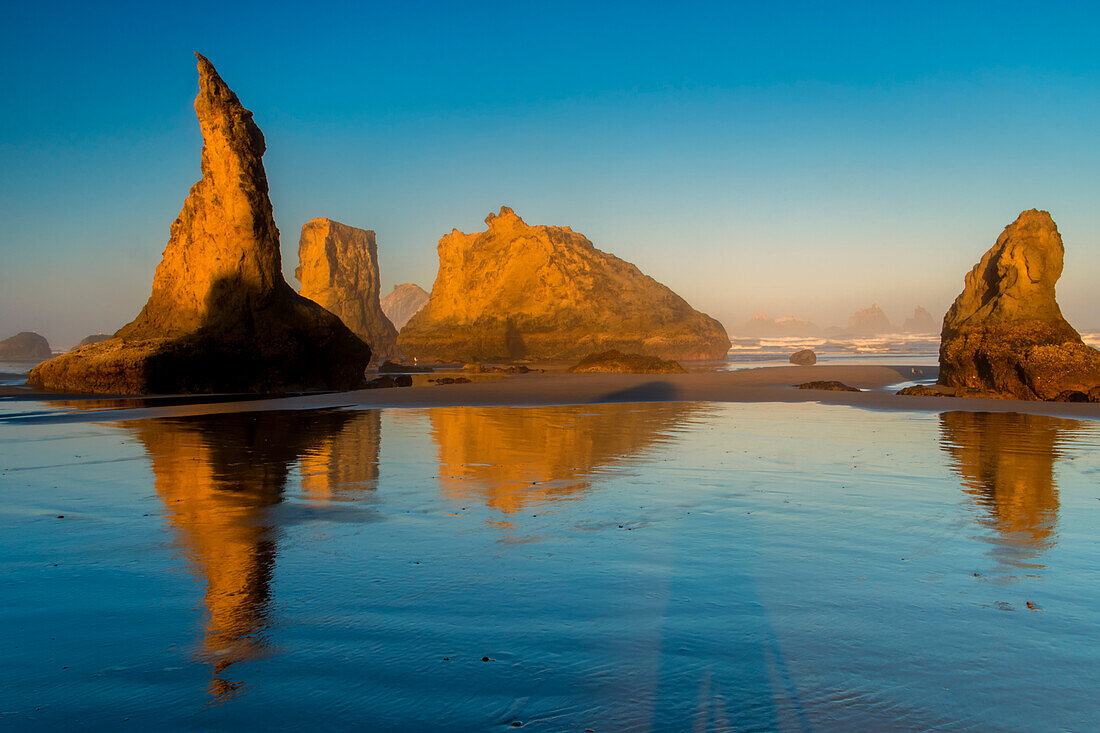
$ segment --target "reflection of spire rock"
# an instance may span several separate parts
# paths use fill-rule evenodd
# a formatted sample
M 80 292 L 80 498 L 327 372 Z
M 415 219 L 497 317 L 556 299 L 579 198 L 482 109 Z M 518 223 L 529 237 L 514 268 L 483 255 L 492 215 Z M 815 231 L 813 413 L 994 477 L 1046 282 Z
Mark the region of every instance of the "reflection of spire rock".
M 500 511 L 510 514 L 535 504 L 557 500 L 583 498 L 593 474 L 621 458 L 642 453 L 666 441 L 675 428 L 699 410 L 699 406 L 682 403 L 661 404 L 613 404 L 527 408 L 491 408 L 451 407 L 430 409 L 433 437 L 438 447 L 441 488 L 445 497 L 455 500 L 475 498 Z
M 343 428 L 303 454 L 301 460 L 302 489 L 307 496 L 319 500 L 337 499 L 341 495 L 356 494 L 363 489 L 375 489 L 377 485 L 381 427 L 381 413 L 377 410 L 365 410 L 356 412 Z
M 268 509 L 281 502 L 290 466 L 306 452 L 330 441 L 356 417 L 356 413 L 324 411 L 278 411 L 213 415 L 171 419 L 136 420 L 125 424 L 141 439 L 152 461 L 156 487 L 185 556 L 207 584 L 204 600 L 208 615 L 199 655 L 213 667 L 214 675 L 209 688 L 211 695 L 220 698 L 233 696 L 242 683 L 228 681 L 222 675 L 232 664 L 261 656 L 267 644 L 265 637 L 271 601 L 271 582 L 277 550 L 277 531 Z M 368 453 L 361 458 L 374 461 L 377 453 Z
M 1032 561 L 1054 544 L 1059 502 L 1053 467 L 1065 434 L 1080 430 L 1078 421 L 1012 413 L 985 413 L 949 412 L 941 414 L 941 445 L 952 458 L 952 469 L 960 476 L 964 488 L 986 512 L 978 521 L 996 531 L 997 556 L 1004 562 L 1024 567 L 1033 567 Z

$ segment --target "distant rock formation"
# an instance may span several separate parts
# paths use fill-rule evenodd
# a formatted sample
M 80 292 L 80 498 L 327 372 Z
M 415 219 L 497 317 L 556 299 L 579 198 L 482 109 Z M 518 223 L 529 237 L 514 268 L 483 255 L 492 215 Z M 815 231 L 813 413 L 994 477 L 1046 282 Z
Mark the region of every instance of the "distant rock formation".
M 14 361 L 37 362 L 48 359 L 53 355 L 48 342 L 44 337 L 34 332 L 22 332 L 0 342 L 0 360 L 7 361 Z
M 1063 270 L 1064 245 L 1049 212 L 1034 210 L 1024 211 L 1002 234 L 965 278 L 965 287 L 946 315 L 941 334 L 939 384 L 955 388 L 958 396 L 994 396 L 1030 400 L 1053 400 L 1066 391 L 1086 393 L 1100 384 L 1100 352 L 1086 345 L 1062 315 L 1056 301 L 1055 286 Z
M 410 319 L 426 305 L 429 299 L 429 294 L 417 285 L 412 283 L 405 283 L 394 286 L 391 292 L 381 300 L 381 308 L 399 332 L 405 326 Z
M 723 358 L 731 345 L 724 329 L 716 320 L 691 308 L 684 300 L 633 265 L 595 248 L 589 240 L 567 227 L 529 226 L 508 207 L 502 207 L 499 214 L 486 217 L 487 231 L 469 235 L 456 230 L 439 240 L 439 270 L 428 305 L 413 317 L 399 334 L 398 346 L 406 355 L 422 359 L 466 362 L 506 358 L 572 358 L 610 349 L 676 359 Z
M 903 333 L 935 333 L 937 325 L 930 313 L 922 307 L 917 306 L 912 317 L 908 318 L 904 321 L 901 329 Z
M 205 58 L 197 54 L 200 91 L 194 103 L 204 141 L 201 164 L 203 178 L 193 186 L 176 221 L 154 279 L 151 296 L 139 316 L 110 339 L 69 352 L 36 367 L 29 375 L 29 383 L 44 389 L 106 393 L 249 391 L 277 392 L 298 389 L 345 389 L 360 385 L 371 350 L 334 315 L 294 292 L 282 277 L 278 230 L 274 221 L 262 159 L 266 141 L 251 116 Z
M 686 373 L 682 366 L 676 361 L 635 354 L 627 354 L 614 350 L 587 356 L 567 371 L 571 373 L 623 373 L 646 374 L 663 374 Z
M 789 362 L 796 365 L 800 365 L 804 366 L 816 364 L 817 356 L 813 350 L 809 349 L 802 349 L 792 354 L 789 358 Z
M 875 335 L 894 332 L 895 329 L 882 310 L 876 303 L 869 308 L 858 309 L 849 319 L 847 331 L 857 335 Z
M 108 334 L 101 334 L 94 334 L 87 336 L 79 342 L 75 348 L 79 348 L 85 346 L 101 342 L 112 337 Z
M 380 282 L 376 240 L 374 231 L 355 228 L 327 218 L 316 218 L 303 225 L 299 245 L 299 263 L 294 275 L 302 284 L 299 294 L 317 303 L 341 318 L 345 325 L 370 346 L 375 359 L 380 360 L 394 355 L 398 331 L 383 312 L 379 303 Z
M 785 316 L 774 319 L 770 318 L 766 313 L 758 312 L 748 321 L 735 328 L 734 333 L 743 336 L 770 337 L 797 336 L 811 336 L 820 334 L 822 330 L 819 326 L 807 320 L 790 316 Z

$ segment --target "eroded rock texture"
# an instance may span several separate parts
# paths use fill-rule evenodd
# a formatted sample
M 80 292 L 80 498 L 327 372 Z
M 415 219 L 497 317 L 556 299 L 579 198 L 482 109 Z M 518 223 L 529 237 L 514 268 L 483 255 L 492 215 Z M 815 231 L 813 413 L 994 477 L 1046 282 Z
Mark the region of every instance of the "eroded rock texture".
M 104 393 L 247 391 L 276 392 L 299 389 L 344 389 L 359 385 L 371 350 L 330 312 L 295 293 L 282 277 L 279 233 L 274 222 L 263 160 L 265 139 L 248 112 L 206 59 L 198 54 L 199 92 L 194 104 L 204 140 L 201 162 L 202 178 L 192 188 L 176 221 L 154 278 L 151 296 L 139 316 L 107 340 L 80 348 L 35 367 L 28 381 L 44 389 Z
M 1056 301 L 1055 287 L 1063 268 L 1064 246 L 1055 224 L 1047 211 L 1024 211 L 1002 234 L 965 278 L 965 287 L 946 315 L 941 335 L 939 384 L 955 388 L 958 396 L 991 396 L 1033 400 L 1054 400 L 1067 391 L 1086 393 L 1100 384 L 1100 352 L 1086 345 L 1062 315 Z
M 379 301 L 380 283 L 376 238 L 373 231 L 356 228 L 325 218 L 316 218 L 306 223 L 302 228 L 299 244 L 299 264 L 294 274 L 302 284 L 300 294 L 340 317 L 343 323 L 370 346 L 375 359 L 383 359 L 393 355 L 398 331 L 383 312 Z
M 573 358 L 610 349 L 674 359 L 723 358 L 731 345 L 723 327 L 714 319 L 691 308 L 684 300 L 633 265 L 595 248 L 589 240 L 567 227 L 529 226 L 509 208 L 503 207 L 498 215 L 487 216 L 488 231 L 472 234 L 453 231 L 438 242 L 439 269 L 429 302 L 400 332 L 397 345 L 406 355 L 422 359 L 466 362 L 504 358 Z
M 417 285 L 412 283 L 406 283 L 393 286 L 393 290 L 388 295 L 381 299 L 381 307 L 384 313 L 399 332 L 412 317 L 426 305 L 429 299 L 429 294 Z

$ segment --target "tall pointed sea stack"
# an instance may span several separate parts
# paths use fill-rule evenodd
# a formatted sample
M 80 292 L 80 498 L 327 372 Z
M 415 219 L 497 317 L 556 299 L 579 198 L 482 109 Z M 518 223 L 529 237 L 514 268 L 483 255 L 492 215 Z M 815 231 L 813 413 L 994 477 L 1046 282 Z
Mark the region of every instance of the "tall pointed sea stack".
M 409 320 L 426 305 L 429 299 L 429 294 L 417 285 L 412 283 L 405 283 L 394 286 L 391 292 L 380 301 L 382 310 L 399 332 Z
M 731 344 L 720 322 L 694 309 L 665 286 L 640 272 L 636 266 L 596 249 L 589 240 L 567 227 L 529 226 L 507 206 L 487 217 L 488 231 L 467 235 L 455 229 L 438 242 L 439 270 L 428 304 L 400 331 L 398 346 L 406 355 L 428 360 L 466 361 L 499 358 L 574 358 L 611 349 L 671 359 L 722 358 Z
M 1064 246 L 1055 224 L 1047 211 L 1032 210 L 1022 212 L 1016 221 L 1008 225 L 992 247 L 966 277 L 964 289 L 945 316 L 941 335 L 939 384 L 955 388 L 959 396 L 995 396 L 1028 400 L 1081 399 L 1100 384 L 1100 352 L 1086 345 L 1062 315 L 1055 297 L 1055 285 L 1063 270 Z
M 397 331 L 380 307 L 380 281 L 375 232 L 359 229 L 325 218 L 316 218 L 303 225 L 299 245 L 299 265 L 294 274 L 302 284 L 300 295 L 317 303 L 338 316 L 357 335 L 369 344 L 376 360 L 394 355 Z
M 200 88 L 195 104 L 204 142 L 201 161 L 202 179 L 193 186 L 175 223 L 154 279 L 151 297 L 138 317 L 106 341 L 79 348 L 36 367 L 28 376 L 31 384 L 45 389 L 105 393 L 248 391 L 276 392 L 300 389 L 343 389 L 359 385 L 371 350 L 332 314 L 295 293 L 282 277 L 278 230 L 275 226 L 262 157 L 266 141 L 251 116 L 205 58 L 197 54 Z

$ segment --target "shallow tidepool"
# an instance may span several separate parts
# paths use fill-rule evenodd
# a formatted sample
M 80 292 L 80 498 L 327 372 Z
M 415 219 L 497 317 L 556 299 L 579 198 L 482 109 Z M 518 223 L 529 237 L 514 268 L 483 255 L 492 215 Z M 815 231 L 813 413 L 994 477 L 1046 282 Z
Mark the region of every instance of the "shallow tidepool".
M 161 730 L 373 729 L 578 731 L 943 729 L 974 730 L 1095 729 L 1100 723 L 1100 652 L 1094 640 L 1100 623 L 1100 423 L 1010 414 L 876 412 L 820 405 L 671 403 L 566 407 L 266 412 L 106 423 L 0 424 L 0 727 Z

